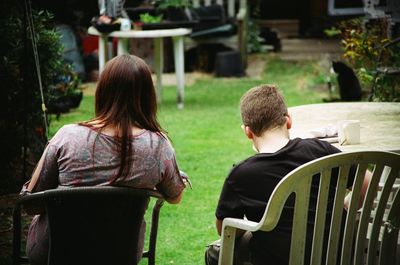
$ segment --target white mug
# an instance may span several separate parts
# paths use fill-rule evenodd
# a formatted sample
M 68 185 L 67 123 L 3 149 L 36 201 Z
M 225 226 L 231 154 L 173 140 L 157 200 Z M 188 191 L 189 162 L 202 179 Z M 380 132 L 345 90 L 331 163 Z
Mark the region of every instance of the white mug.
M 356 144 L 360 143 L 360 121 L 358 120 L 344 120 L 338 122 L 338 132 L 339 144 L 342 145 L 347 145 Z
M 130 19 L 124 18 L 120 18 L 120 26 L 121 24 L 120 29 L 122 31 L 129 31 L 131 28 L 131 23 Z

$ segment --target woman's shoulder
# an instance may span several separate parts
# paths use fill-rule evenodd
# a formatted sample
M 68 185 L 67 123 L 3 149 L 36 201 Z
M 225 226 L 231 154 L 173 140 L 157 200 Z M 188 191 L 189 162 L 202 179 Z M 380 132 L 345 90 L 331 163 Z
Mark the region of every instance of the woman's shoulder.
M 159 142 L 162 143 L 169 143 L 168 137 L 164 134 L 159 132 L 156 132 L 144 129 L 143 132 L 138 135 L 137 136 L 137 137 L 141 137 L 148 138 L 154 141 L 154 140 Z
M 73 139 L 78 139 L 86 136 L 88 134 L 87 133 L 90 129 L 84 126 L 82 126 L 78 124 L 68 124 L 61 127 L 52 138 L 50 142 L 55 143 L 67 141 L 72 138 Z
M 63 125 L 58 131 L 57 134 L 61 134 L 65 135 L 72 134 L 78 134 L 84 132 L 86 132 L 90 130 L 88 127 L 77 124 L 65 124 L 67 125 Z
M 314 138 L 300 139 L 298 138 L 294 140 L 296 140 L 296 144 L 302 149 L 309 149 L 315 151 L 326 152 L 327 154 L 336 153 L 340 152 L 341 151 L 327 141 L 326 141 Z
M 138 137 L 142 138 L 145 141 L 151 146 L 153 150 L 157 150 L 163 153 L 172 155 L 174 153 L 174 149 L 168 137 L 164 134 L 163 133 L 146 130 L 146 131 Z

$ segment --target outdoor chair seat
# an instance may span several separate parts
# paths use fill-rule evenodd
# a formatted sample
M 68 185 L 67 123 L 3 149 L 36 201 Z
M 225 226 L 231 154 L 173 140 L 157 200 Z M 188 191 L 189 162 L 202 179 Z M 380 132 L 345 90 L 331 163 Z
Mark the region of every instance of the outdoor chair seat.
M 120 265 L 136 264 L 137 254 L 140 249 L 139 239 L 145 213 L 151 196 L 157 199 L 153 208 L 149 243 L 148 250 L 144 252 L 142 257 L 148 258 L 148 264 L 155 264 L 155 252 L 159 212 L 164 200 L 160 193 L 154 190 L 137 189 L 126 187 L 104 186 L 102 187 L 83 187 L 54 189 L 30 194 L 23 196 L 18 200 L 14 209 L 13 220 L 14 229 L 13 246 L 13 264 L 25 263 L 28 259 L 21 257 L 21 207 L 35 209 L 38 213 L 46 212 L 49 223 L 49 248 L 48 265 L 82 265 L 86 264 L 107 265 L 113 264 Z
M 370 264 L 391 265 L 400 263 L 397 251 L 400 219 L 400 194 L 395 180 L 400 178 L 400 155 L 395 153 L 378 151 L 339 153 L 314 160 L 299 167 L 288 174 L 283 178 L 274 190 L 269 200 L 263 216 L 260 222 L 252 222 L 247 220 L 234 218 L 225 218 L 223 222 L 219 265 L 228 265 L 232 263 L 236 229 L 240 229 L 253 232 L 258 231 L 271 232 L 277 225 L 285 203 L 291 194 L 295 192 L 295 201 L 291 242 L 289 264 L 304 264 L 306 252 L 306 237 L 311 185 L 314 176 L 320 173 L 317 204 L 314 222 L 310 264 L 325 264 L 330 265 L 343 264 Z M 331 222 L 326 222 L 328 194 L 328 190 L 331 184 L 332 172 L 339 168 L 333 205 Z M 347 192 L 346 188 L 351 165 L 357 167 L 347 214 L 343 214 L 344 200 Z M 362 206 L 359 211 L 359 205 L 362 184 L 366 171 L 372 168 L 372 177 Z M 324 231 L 329 227 L 329 238 L 325 248 Z M 342 221 L 345 221 L 343 235 L 339 232 L 342 228 Z M 327 257 L 325 263 L 323 257 Z M 338 257 L 339 249 L 341 253 Z

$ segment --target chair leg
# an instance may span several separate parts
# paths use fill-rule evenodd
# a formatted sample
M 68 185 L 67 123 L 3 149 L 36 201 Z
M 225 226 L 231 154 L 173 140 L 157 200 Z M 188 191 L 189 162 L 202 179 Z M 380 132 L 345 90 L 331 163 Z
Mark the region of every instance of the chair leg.
M 225 226 L 223 230 L 221 237 L 222 240 L 221 245 L 218 264 L 221 265 L 229 265 L 233 264 L 234 244 L 235 244 L 236 232 L 236 228 Z
M 184 54 L 184 45 L 183 36 L 176 36 L 178 37 L 173 37 L 174 53 L 175 69 L 177 81 L 177 105 L 180 110 L 184 107 Z
M 19 265 L 20 263 L 20 259 L 21 239 L 21 210 L 20 205 L 17 204 L 14 209 L 13 214 L 13 253 L 12 255 L 13 265 Z
M 157 200 L 154 207 L 153 208 L 151 226 L 150 235 L 149 246 L 149 250 L 145 254 L 144 256 L 148 258 L 148 265 L 154 265 L 155 263 L 156 243 L 158 228 L 159 217 L 159 213 L 164 201 L 160 199 L 158 200 Z
M 156 82 L 157 102 L 161 104 L 162 98 L 162 83 L 163 63 L 164 65 L 163 58 L 163 52 L 164 54 L 163 47 L 163 39 L 161 38 L 155 38 L 154 41 L 154 67 L 156 75 Z

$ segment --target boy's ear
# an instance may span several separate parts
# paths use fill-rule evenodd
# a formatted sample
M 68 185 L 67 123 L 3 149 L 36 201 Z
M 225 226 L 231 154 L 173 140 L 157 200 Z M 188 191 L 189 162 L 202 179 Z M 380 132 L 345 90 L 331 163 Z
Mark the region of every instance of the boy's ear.
M 246 126 L 242 124 L 241 127 L 245 134 L 249 139 L 253 139 L 254 135 L 249 126 Z
M 291 129 L 292 125 L 292 119 L 290 114 L 288 113 L 286 116 L 286 121 L 287 119 L 286 124 L 287 129 Z

